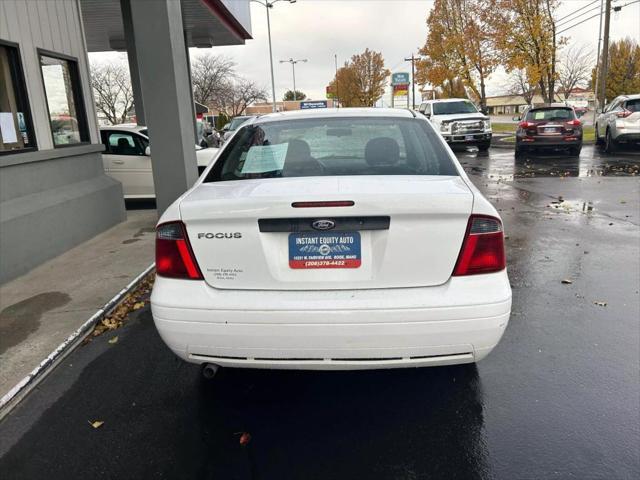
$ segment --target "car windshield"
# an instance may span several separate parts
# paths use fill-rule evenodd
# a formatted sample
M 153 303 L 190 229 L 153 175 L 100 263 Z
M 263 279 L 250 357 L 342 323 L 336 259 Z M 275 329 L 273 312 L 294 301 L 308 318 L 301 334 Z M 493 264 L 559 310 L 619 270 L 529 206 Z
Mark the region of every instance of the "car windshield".
M 354 118 L 324 118 L 268 122 L 244 127 L 239 131 L 221 155 L 205 181 L 209 182 L 261 178 L 351 175 L 459 175 L 455 167 L 437 134 L 424 120 L 409 118 L 377 118 L 358 117 Z
M 234 131 L 246 121 L 252 117 L 246 116 L 239 116 L 234 118 L 233 118 L 230 123 L 229 129 L 230 131 Z
M 474 104 L 469 101 L 453 101 L 451 102 L 437 102 L 433 104 L 433 113 L 436 115 L 460 114 L 467 113 L 477 113 L 478 111 Z
M 527 114 L 526 121 L 564 121 L 576 119 L 572 108 L 560 108 L 554 108 L 534 109 L 530 110 Z

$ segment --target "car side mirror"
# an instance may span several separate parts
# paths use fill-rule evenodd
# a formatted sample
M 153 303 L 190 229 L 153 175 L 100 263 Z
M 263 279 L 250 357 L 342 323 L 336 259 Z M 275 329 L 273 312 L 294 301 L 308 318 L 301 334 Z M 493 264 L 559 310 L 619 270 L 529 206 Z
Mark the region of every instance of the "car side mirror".
M 480 110 L 483 115 L 488 115 L 488 110 L 487 108 L 483 108 Z
M 145 154 L 147 156 L 151 156 L 151 153 L 150 146 L 147 146 L 145 149 L 144 155 Z
M 424 114 L 426 118 L 430 119 L 431 115 L 432 114 L 424 112 L 423 114 Z

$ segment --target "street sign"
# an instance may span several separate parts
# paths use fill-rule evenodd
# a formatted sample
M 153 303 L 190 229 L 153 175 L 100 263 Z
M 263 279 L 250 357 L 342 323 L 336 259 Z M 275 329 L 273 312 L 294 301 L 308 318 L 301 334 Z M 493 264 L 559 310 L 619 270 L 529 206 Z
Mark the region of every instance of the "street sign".
M 334 90 L 332 86 L 326 86 L 326 98 L 331 99 L 335 98 L 335 94 Z
M 391 85 L 408 85 L 410 82 L 410 78 L 409 73 L 405 72 L 400 72 L 398 73 L 394 73 L 392 74 Z
M 300 109 L 310 109 L 327 108 L 327 103 L 326 99 L 321 101 L 302 101 L 300 104 Z

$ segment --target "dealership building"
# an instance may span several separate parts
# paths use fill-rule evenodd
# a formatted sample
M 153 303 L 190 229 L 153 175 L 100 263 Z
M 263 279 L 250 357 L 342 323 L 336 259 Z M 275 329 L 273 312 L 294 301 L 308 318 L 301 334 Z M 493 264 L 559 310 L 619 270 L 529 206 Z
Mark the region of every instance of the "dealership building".
M 127 51 L 138 122 L 147 125 L 153 152 L 153 173 L 159 212 L 163 210 L 197 179 L 194 145 L 194 125 L 195 113 L 191 87 L 188 48 L 242 44 L 251 37 L 249 0 L 1 0 L 0 5 L 0 283 L 5 282 L 126 219 L 121 185 L 105 174 L 101 156 L 102 149 L 91 87 L 87 53 L 114 50 Z

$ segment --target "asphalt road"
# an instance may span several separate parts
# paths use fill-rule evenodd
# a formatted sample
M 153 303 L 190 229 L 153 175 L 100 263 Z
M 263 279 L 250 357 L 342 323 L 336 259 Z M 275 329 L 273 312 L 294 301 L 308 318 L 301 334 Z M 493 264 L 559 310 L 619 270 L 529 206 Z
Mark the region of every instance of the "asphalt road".
M 639 286 L 640 282 L 640 183 L 633 172 L 638 172 L 640 155 L 603 156 L 588 146 L 579 160 L 548 156 L 514 162 L 513 151 L 492 149 L 487 156 L 465 151 L 457 154 L 474 181 L 500 209 L 506 227 L 509 271 L 514 296 L 512 320 L 498 348 L 479 365 L 369 372 L 315 372 L 225 371 L 212 382 L 201 381 L 198 368 L 180 362 L 167 350 L 155 331 L 148 309 L 137 310 L 125 326 L 76 350 L 0 424 L 0 479 L 113 478 L 314 479 L 636 479 L 640 472 Z M 242 432 L 249 432 L 252 440 L 244 447 L 239 444 Z M 96 419 L 105 423 L 96 430 L 88 424 Z M 116 344 L 107 341 L 117 335 Z

